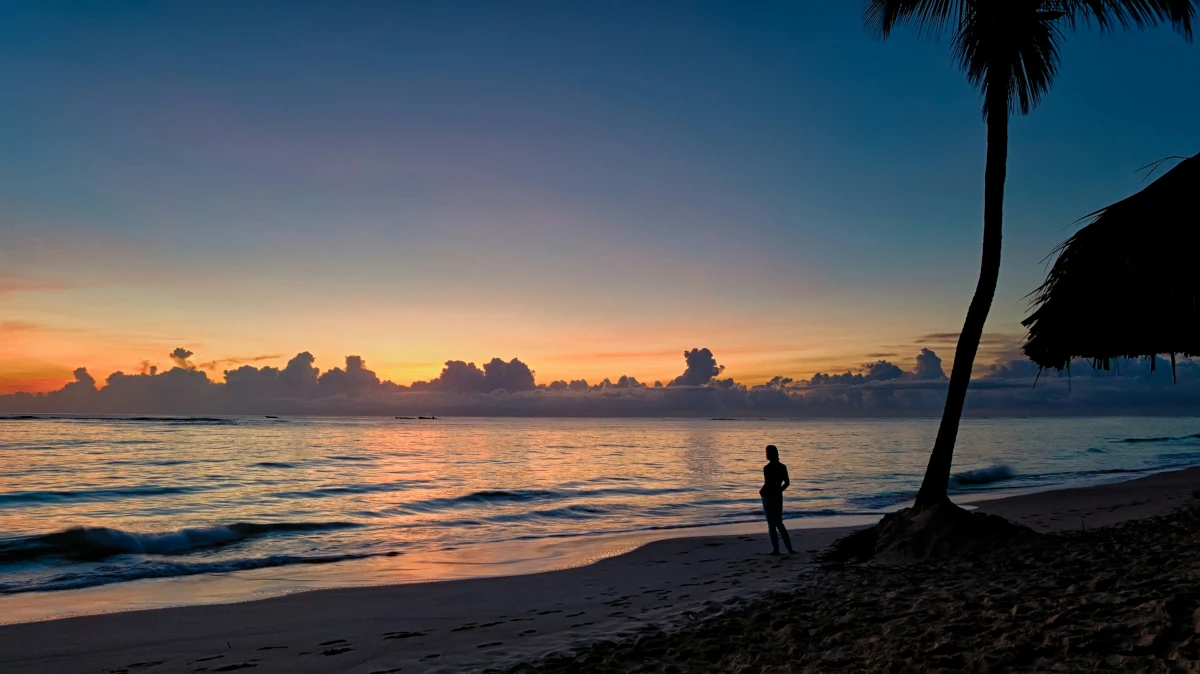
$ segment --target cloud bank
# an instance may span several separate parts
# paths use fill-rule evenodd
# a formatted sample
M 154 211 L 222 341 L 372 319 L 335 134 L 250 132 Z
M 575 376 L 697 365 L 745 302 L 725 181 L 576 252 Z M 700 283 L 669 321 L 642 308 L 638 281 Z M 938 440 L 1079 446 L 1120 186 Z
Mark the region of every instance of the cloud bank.
M 883 358 L 842 373 L 818 373 L 806 381 L 780 375 L 761 385 L 749 386 L 718 377 L 725 371 L 709 348 L 684 350 L 681 374 L 668 382 L 645 383 L 630 375 L 590 383 L 582 379 L 538 383 L 533 369 L 519 359 L 494 358 L 480 366 L 459 360 L 446 361 L 439 377 L 406 385 L 381 380 L 360 355 L 347 356 L 341 365 L 322 371 L 311 352 L 298 353 L 282 368 L 244 364 L 224 371 L 224 383 L 210 379 L 205 367 L 194 365 L 191 350 L 180 348 L 168 354 L 175 366 L 162 372 L 147 363 L 138 374 L 114 373 L 101 385 L 83 367 L 74 370 L 74 380 L 53 393 L 0 395 L 0 414 L 76 413 L 81 414 L 270 415 L 613 416 L 808 417 L 937 416 L 943 407 L 947 382 L 941 358 L 929 347 L 916 353 L 911 370 Z M 967 414 L 1005 416 L 1193 414 L 1200 401 L 1200 362 L 1185 359 L 1178 364 L 1178 384 L 1172 384 L 1169 365 L 1159 359 L 1152 374 L 1149 360 L 1123 361 L 1111 372 L 1096 371 L 1083 362 L 1073 364 L 1070 376 L 1041 372 L 1028 360 L 1010 360 L 978 368 L 967 401 Z

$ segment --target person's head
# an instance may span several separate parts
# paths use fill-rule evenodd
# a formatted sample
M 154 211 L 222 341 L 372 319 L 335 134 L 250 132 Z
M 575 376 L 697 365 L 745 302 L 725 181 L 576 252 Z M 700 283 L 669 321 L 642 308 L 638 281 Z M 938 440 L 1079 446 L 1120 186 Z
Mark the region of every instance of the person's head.
M 766 445 L 766 456 L 768 460 L 774 462 L 779 460 L 779 453 L 777 447 L 774 445 Z

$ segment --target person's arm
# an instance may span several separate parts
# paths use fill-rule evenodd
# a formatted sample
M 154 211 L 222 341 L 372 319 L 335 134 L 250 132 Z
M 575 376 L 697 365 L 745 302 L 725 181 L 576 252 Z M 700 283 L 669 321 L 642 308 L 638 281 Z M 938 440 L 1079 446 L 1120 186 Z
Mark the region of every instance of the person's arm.
M 786 466 L 781 464 L 783 471 L 783 479 L 782 483 L 781 490 L 786 490 L 790 484 L 790 480 Z

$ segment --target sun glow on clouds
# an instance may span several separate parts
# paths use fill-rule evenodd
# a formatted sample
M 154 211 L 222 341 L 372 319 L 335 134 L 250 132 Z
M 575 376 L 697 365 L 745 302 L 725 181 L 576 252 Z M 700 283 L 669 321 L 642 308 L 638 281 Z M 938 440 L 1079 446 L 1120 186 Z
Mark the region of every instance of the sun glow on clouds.
M 591 382 L 628 375 L 649 382 L 676 377 L 682 351 L 694 347 L 709 347 L 726 368 L 725 374 L 751 386 L 779 375 L 805 379 L 815 372 L 846 371 L 876 359 L 868 355 L 884 350 L 910 359 L 914 346 L 881 347 L 878 321 L 888 320 L 895 341 L 913 345 L 912 333 L 896 334 L 917 321 L 888 319 L 885 309 L 862 302 L 872 318 L 807 298 L 824 296 L 819 292 L 800 293 L 798 300 L 784 301 L 777 287 L 755 292 L 708 281 L 633 285 L 621 292 L 628 275 L 590 295 L 581 295 L 587 283 L 548 281 L 542 276 L 486 284 L 475 292 L 440 278 L 430 293 L 384 293 L 388 278 L 375 278 L 356 291 L 356 280 L 290 278 L 288 283 L 270 282 L 277 262 L 265 256 L 266 268 L 238 274 L 231 264 L 198 266 L 160 250 L 147 257 L 145 245 L 125 255 L 119 245 L 101 246 L 90 276 L 78 271 L 71 288 L 24 285 L 0 296 L 0 312 L 31 318 L 1 324 L 0 375 L 5 390 L 46 391 L 70 380 L 73 368 L 83 366 L 100 382 L 113 371 L 138 372 L 172 366 L 166 354 L 181 345 L 196 353 L 191 360 L 214 380 L 242 364 L 279 367 L 296 352 L 312 351 L 323 369 L 340 365 L 345 355 L 361 354 L 382 377 L 403 384 L 436 377 L 447 359 L 485 363 L 493 357 L 520 358 L 536 371 L 539 383 L 583 378 Z M 944 353 L 947 335 L 930 336 Z M 787 295 L 797 291 L 796 280 L 781 285 Z
M 244 364 L 279 367 L 296 352 L 311 351 L 323 369 L 340 365 L 347 354 L 363 355 L 380 377 L 404 384 L 436 377 L 447 359 L 485 363 L 493 357 L 520 358 L 536 371 L 538 382 L 583 378 L 593 382 L 628 375 L 649 382 L 676 377 L 681 352 L 693 347 L 709 347 L 730 376 L 751 386 L 779 375 L 803 379 L 818 371 L 846 371 L 876 359 L 866 354 L 884 351 L 912 357 L 912 338 L 930 330 L 929 315 L 916 315 L 900 298 L 916 290 L 894 287 L 867 294 L 852 285 L 834 287 L 711 232 L 698 234 L 699 249 L 632 235 L 582 217 L 550 198 L 532 194 L 513 215 L 489 214 L 481 203 L 452 210 L 470 241 L 403 239 L 397 234 L 350 228 L 232 246 L 202 241 L 176 245 L 176 224 L 141 240 L 85 235 L 54 227 L 5 232 L 2 260 L 10 271 L 0 281 L 0 316 L 13 317 L 0 350 L 0 378 L 26 390 L 47 390 L 69 380 L 72 369 L 83 365 L 100 381 L 117 369 L 129 373 L 171 366 L 166 354 L 182 345 L 196 354 L 191 360 L 219 382 L 223 371 Z M 703 248 L 720 248 L 721 256 L 705 257 Z M 938 352 L 952 351 L 939 336 Z
M 635 282 L 625 273 L 588 295 L 588 283 L 577 278 L 559 282 L 560 270 L 492 283 L 473 278 L 454 284 L 449 274 L 434 280 L 428 293 L 386 293 L 381 288 L 406 287 L 406 279 L 335 277 L 313 280 L 292 273 L 285 284 L 274 275 L 281 261 L 265 254 L 258 269 L 238 272 L 236 263 L 198 265 L 152 246 L 98 246 L 89 270 L 74 269 L 71 284 L 27 283 L 20 276 L 0 298 L 2 315 L 29 317 L 0 324 L 0 379 L 3 390 L 47 391 L 70 381 L 73 368 L 83 366 L 100 381 L 116 370 L 132 373 L 172 366 L 167 354 L 180 345 L 195 353 L 190 360 L 219 382 L 225 370 L 245 364 L 280 367 L 296 352 L 312 351 L 323 369 L 338 366 L 348 354 L 362 355 L 382 377 L 403 384 L 436 377 L 447 359 L 485 363 L 493 357 L 520 358 L 536 371 L 539 383 L 585 378 L 592 383 L 627 375 L 649 382 L 676 377 L 681 353 L 690 347 L 709 347 L 735 380 L 752 386 L 780 375 L 801 379 L 819 371 L 840 372 L 859 367 L 881 351 L 898 354 L 897 363 L 912 357 L 923 325 L 911 316 L 892 316 L 874 301 L 836 306 L 827 294 L 794 279 L 771 286 L 753 275 L 749 288 L 704 279 L 687 281 L 665 264 L 661 283 Z M 940 353 L 952 352 L 953 335 L 937 334 L 922 337 Z M 45 246 L 33 259 L 53 269 L 54 259 Z M 881 341 L 882 324 L 888 324 L 891 341 Z

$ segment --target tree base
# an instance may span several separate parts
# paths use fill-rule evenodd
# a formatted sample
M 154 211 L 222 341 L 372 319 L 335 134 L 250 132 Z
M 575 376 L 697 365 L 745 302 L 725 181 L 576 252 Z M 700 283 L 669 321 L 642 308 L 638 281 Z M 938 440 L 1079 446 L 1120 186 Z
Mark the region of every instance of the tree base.
M 1016 524 L 996 515 L 967 511 L 947 501 L 931 505 L 910 507 L 887 515 L 875 526 L 855 532 L 837 541 L 819 557 L 819 561 L 828 564 L 841 564 L 873 560 L 888 563 L 902 563 L 975 554 L 1034 540 L 1040 535 L 1026 527 Z

